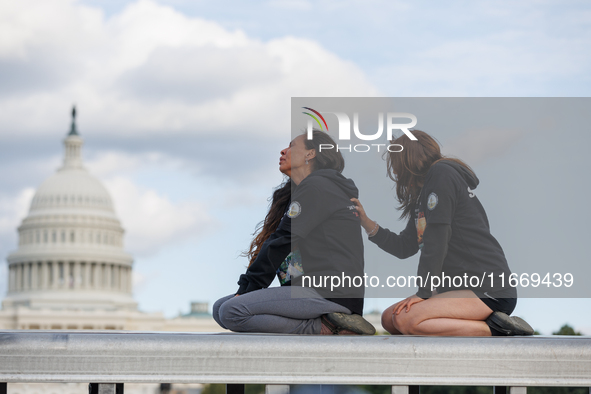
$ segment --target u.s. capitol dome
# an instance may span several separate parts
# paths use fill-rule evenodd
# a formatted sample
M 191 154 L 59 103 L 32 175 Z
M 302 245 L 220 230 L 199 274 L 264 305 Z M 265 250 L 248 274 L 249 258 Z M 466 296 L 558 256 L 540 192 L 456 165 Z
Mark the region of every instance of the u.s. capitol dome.
M 104 329 L 182 331 L 221 331 L 208 312 L 205 303 L 192 303 L 192 313 L 167 320 L 161 312 L 146 313 L 139 311 L 132 295 L 132 256 L 124 250 L 124 230 L 116 214 L 111 196 L 102 183 L 90 174 L 84 167 L 81 152 L 83 141 L 78 132 L 73 109 L 71 128 L 64 141 L 65 149 L 63 163 L 59 169 L 41 184 L 32 200 L 28 214 L 18 228 L 18 249 L 8 256 L 8 290 L 0 312 L 0 329 Z
M 77 132 L 74 110 L 70 132 L 64 140 L 65 150 L 63 165 L 39 187 L 32 201 L 29 213 L 18 229 L 19 242 L 18 250 L 8 256 L 9 272 L 8 296 L 3 303 L 4 307 L 13 306 L 108 309 L 136 309 L 136 304 L 131 296 L 132 257 L 123 250 L 123 229 L 114 209 L 110 195 L 103 185 L 84 168 L 81 155 L 82 139 Z

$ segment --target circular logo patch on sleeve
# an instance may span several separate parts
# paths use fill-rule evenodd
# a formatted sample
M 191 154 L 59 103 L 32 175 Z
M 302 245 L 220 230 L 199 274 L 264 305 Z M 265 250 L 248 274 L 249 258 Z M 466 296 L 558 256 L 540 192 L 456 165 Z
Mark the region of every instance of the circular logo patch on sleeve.
M 433 192 L 428 196 L 427 207 L 429 210 L 433 210 L 436 206 L 438 202 L 438 198 L 436 194 Z
M 301 211 L 301 206 L 297 201 L 293 201 L 290 205 L 287 213 L 288 217 L 292 218 L 292 219 L 297 217 L 300 215 Z

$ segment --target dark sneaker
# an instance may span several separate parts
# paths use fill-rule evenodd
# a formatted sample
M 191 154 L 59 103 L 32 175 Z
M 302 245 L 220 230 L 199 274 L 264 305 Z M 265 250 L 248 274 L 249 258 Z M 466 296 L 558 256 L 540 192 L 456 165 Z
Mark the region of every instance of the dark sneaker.
M 321 317 L 322 324 L 329 328 L 332 333 L 336 335 L 374 335 L 376 331 L 374 327 L 361 316 L 356 314 L 349 315 L 342 313 L 329 313 Z
M 494 312 L 487 318 L 486 322 L 488 326 L 502 334 L 509 336 L 526 336 L 533 335 L 534 331 L 532 327 L 527 322 L 520 318 L 515 316 L 508 316 L 507 314 L 500 312 Z

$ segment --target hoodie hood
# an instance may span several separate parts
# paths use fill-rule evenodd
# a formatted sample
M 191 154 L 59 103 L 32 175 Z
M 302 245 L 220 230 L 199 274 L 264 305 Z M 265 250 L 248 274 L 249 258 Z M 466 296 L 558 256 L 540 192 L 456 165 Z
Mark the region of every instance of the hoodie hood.
M 456 162 L 449 160 L 442 160 L 436 164 L 442 163 L 441 164 L 447 165 L 455 169 L 463 178 L 471 189 L 475 189 L 479 183 L 479 179 L 465 167 L 461 165 Z
M 339 188 L 343 190 L 346 195 L 350 198 L 358 198 L 359 192 L 355 184 L 352 179 L 347 178 L 337 171 L 332 169 L 323 169 L 312 172 L 308 177 L 318 176 L 329 179 L 331 181 L 336 184 Z

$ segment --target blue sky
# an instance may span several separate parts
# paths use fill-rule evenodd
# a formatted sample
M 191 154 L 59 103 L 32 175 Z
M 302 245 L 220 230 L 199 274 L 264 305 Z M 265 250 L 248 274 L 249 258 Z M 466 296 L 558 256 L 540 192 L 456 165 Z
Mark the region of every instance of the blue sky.
M 309 1 L 291 0 L 243 2 L 233 1 L 25 1 L 0 3 L 0 191 L 0 253 L 5 256 L 16 247 L 16 228 L 26 213 L 35 188 L 61 164 L 61 141 L 69 128 L 69 111 L 74 102 L 79 108 L 79 131 L 85 140 L 84 155 L 89 170 L 106 184 L 112 195 L 126 232 L 126 249 L 135 256 L 135 296 L 144 311 L 164 311 L 169 317 L 187 311 L 190 300 L 210 301 L 236 290 L 235 283 L 247 262 L 238 256 L 247 246 L 255 226 L 264 216 L 271 191 L 282 179 L 276 168 L 279 151 L 289 143 L 290 98 L 311 96 L 342 97 L 587 97 L 591 88 L 591 7 L 585 1 L 485 1 L 481 2 L 371 1 Z M 590 300 L 531 300 L 521 300 L 517 312 L 527 317 L 534 327 L 547 334 L 567 322 L 591 335 Z M 522 164 L 509 146 L 491 144 L 477 151 L 451 143 L 450 148 L 459 147 L 473 160 L 487 158 L 481 169 L 495 184 L 501 181 L 494 169 L 508 171 Z M 553 212 L 547 222 L 547 230 L 564 239 L 564 225 Z M 556 162 L 573 159 L 569 144 L 548 153 Z M 573 186 L 548 181 L 548 194 L 567 195 Z M 584 131 L 568 130 L 577 139 L 577 154 L 590 138 Z M 563 242 L 565 258 L 579 258 L 577 246 Z M 367 300 L 368 309 L 384 309 L 389 300 Z M 492 221 L 506 219 L 494 205 L 488 210 Z M 574 221 L 586 224 L 590 215 L 583 209 Z M 589 165 L 582 161 L 576 172 L 585 175 Z M 584 195 L 588 189 L 578 187 L 574 190 Z M 534 240 L 523 248 L 539 247 Z M 7 288 L 4 276 L 0 290 Z

